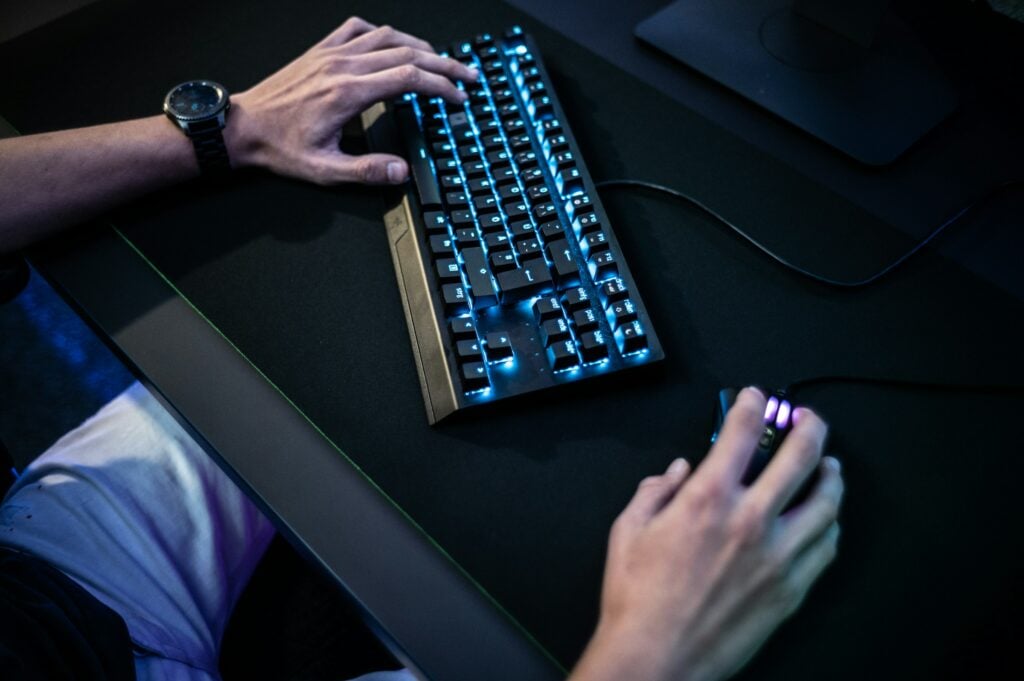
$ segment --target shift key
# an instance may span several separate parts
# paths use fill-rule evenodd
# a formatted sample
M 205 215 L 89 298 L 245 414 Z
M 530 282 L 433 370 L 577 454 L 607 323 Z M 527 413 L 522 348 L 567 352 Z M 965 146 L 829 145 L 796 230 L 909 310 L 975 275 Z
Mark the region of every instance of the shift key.
M 471 247 L 461 250 L 464 262 L 464 266 L 473 300 L 473 309 L 477 310 L 497 305 L 497 295 L 486 260 L 485 254 L 482 248 Z

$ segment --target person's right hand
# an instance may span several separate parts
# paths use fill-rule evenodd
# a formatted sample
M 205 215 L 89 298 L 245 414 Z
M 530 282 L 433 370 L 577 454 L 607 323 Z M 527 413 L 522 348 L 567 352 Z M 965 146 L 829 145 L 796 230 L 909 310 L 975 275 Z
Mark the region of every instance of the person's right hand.
M 821 456 L 828 427 L 811 410 L 797 409 L 795 425 L 760 477 L 748 488 L 740 483 L 762 433 L 766 399 L 755 389 L 745 389 L 739 395 L 705 461 L 691 476 L 687 463 L 679 458 L 664 475 L 646 478 L 611 530 L 598 629 L 570 679 L 574 681 L 594 681 L 600 679 L 715 681 L 733 674 L 749 659 L 770 634 L 798 606 L 813 583 L 835 556 L 839 529 L 836 521 L 843 490 L 838 461 Z M 780 515 L 790 499 L 819 465 L 822 474 L 812 494 L 801 504 Z
M 354 16 L 300 57 L 247 91 L 233 95 L 224 135 L 233 167 L 259 166 L 284 175 L 323 184 L 348 182 L 379 183 L 401 183 L 409 177 L 407 161 L 395 155 L 375 153 L 353 156 L 339 150 L 342 126 L 374 103 L 412 91 L 461 105 L 467 97 L 452 81 L 475 81 L 480 74 L 452 59 L 439 56 L 427 42 L 387 26 L 378 27 Z

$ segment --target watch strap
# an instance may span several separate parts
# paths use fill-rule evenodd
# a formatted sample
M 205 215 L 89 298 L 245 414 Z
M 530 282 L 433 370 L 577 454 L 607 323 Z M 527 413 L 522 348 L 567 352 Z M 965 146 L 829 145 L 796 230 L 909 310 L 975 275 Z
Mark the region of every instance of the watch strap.
M 231 169 L 227 149 L 223 137 L 221 123 L 216 119 L 191 124 L 188 135 L 192 142 L 200 169 L 204 177 L 220 177 L 228 174 Z

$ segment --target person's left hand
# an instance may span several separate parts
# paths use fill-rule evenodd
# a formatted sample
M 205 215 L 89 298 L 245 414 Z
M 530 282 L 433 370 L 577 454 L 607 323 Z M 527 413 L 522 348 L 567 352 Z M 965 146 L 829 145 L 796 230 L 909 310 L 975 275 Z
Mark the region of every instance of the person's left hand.
M 436 53 L 427 42 L 387 26 L 376 26 L 353 16 L 318 44 L 279 71 L 248 90 L 232 96 L 232 107 L 224 133 L 234 167 L 259 166 L 277 173 L 322 184 L 357 182 L 377 184 L 405 182 L 409 172 L 407 162 L 398 156 L 376 153 L 353 156 L 339 150 L 342 126 L 372 104 L 410 91 L 460 104 L 466 100 L 466 94 L 455 86 L 454 80 L 472 81 L 478 78 L 477 71 Z

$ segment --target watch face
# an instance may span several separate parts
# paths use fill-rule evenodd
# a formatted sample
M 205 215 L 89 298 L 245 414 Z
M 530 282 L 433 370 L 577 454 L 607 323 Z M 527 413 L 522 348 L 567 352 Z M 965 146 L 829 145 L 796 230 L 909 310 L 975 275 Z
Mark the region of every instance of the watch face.
M 198 120 L 216 114 L 224 105 L 227 95 L 223 87 L 207 81 L 193 81 L 178 86 L 169 93 L 165 102 L 165 109 L 174 116 L 189 120 Z

